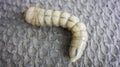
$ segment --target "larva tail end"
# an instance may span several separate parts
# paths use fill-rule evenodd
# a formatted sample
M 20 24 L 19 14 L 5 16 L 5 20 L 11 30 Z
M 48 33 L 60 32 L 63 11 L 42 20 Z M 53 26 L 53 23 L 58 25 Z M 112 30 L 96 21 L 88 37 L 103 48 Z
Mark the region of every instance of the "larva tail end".
M 78 60 L 78 54 L 79 56 L 78 49 L 75 47 L 70 47 L 69 50 L 70 61 L 72 62 L 76 62 L 74 61 Z
M 73 58 L 70 58 L 71 63 L 72 62 L 73 62 L 77 61 Z

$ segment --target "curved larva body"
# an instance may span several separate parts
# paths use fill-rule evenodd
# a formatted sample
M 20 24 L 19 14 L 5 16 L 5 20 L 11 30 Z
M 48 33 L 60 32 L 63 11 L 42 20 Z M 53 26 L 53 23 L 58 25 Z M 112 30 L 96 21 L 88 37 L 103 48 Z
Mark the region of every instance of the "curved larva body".
M 74 62 L 80 58 L 81 57 L 86 46 L 86 43 L 88 39 L 88 35 L 87 33 L 85 24 L 79 21 L 79 18 L 75 17 L 77 16 L 70 15 L 70 14 L 66 12 L 56 11 L 50 10 L 46 10 L 36 7 L 30 7 L 25 13 L 25 20 L 29 23 L 33 25 L 42 26 L 50 26 L 54 25 L 52 26 L 58 26 L 56 27 L 60 26 L 64 28 L 66 28 L 71 31 L 73 35 L 72 37 L 73 37 L 69 51 L 70 59 L 73 63 Z

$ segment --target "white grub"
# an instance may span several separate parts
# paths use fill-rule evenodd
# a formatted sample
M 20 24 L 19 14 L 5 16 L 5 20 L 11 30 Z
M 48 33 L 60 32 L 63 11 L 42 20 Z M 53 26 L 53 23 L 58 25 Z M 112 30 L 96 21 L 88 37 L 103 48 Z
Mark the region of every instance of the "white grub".
M 86 43 L 88 39 L 88 35 L 87 33 L 85 24 L 79 21 L 79 17 L 78 19 L 76 16 L 68 14 L 70 13 L 58 11 L 48 10 L 43 9 L 36 7 L 31 7 L 25 12 L 24 16 L 26 21 L 31 24 L 33 25 L 40 26 L 56 26 L 56 27 L 60 26 L 64 28 L 66 28 L 71 31 L 73 35 L 72 34 L 73 39 L 72 39 L 69 51 L 70 58 L 71 62 L 75 62 L 76 60 L 80 59 L 81 55 L 82 57 L 83 52 L 85 49 L 87 44 Z

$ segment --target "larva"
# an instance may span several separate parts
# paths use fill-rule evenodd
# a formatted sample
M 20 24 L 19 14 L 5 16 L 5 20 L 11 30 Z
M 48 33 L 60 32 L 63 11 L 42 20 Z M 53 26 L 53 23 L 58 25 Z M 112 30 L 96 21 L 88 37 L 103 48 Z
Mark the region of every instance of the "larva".
M 40 26 L 58 26 L 56 27 L 60 26 L 64 28 L 66 28 L 72 32 L 72 36 L 73 38 L 71 42 L 71 47 L 70 45 L 69 52 L 70 59 L 73 63 L 74 62 L 79 59 L 82 55 L 84 50 L 85 50 L 86 44 L 86 43 L 88 40 L 88 35 L 87 33 L 85 24 L 79 21 L 79 17 L 78 19 L 76 16 L 68 14 L 70 13 L 59 11 L 47 10 L 36 7 L 30 7 L 30 8 L 26 10 L 24 16 L 26 21 L 31 24 L 33 25 Z

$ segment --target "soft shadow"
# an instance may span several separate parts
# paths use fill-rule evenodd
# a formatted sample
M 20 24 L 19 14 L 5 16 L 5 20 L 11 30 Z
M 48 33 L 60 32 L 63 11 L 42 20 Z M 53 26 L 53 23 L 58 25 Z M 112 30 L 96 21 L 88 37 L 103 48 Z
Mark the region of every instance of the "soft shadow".
M 62 31 L 63 37 L 63 38 L 65 41 L 66 42 L 62 42 L 62 47 L 60 47 L 64 49 L 61 51 L 63 51 L 63 55 L 68 58 L 69 58 L 69 50 L 71 43 L 72 37 L 72 33 L 68 30 L 64 28 L 62 28 L 63 32 Z

